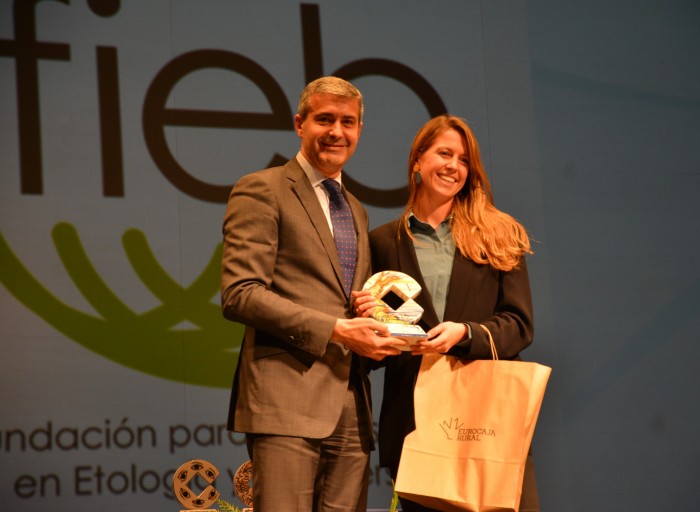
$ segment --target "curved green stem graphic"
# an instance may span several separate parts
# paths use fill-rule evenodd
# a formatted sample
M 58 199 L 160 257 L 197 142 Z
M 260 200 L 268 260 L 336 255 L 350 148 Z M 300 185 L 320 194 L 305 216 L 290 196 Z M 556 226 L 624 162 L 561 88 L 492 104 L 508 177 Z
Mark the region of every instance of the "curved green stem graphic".
M 57 330 L 84 347 L 113 361 L 145 373 L 174 381 L 213 387 L 230 387 L 244 327 L 224 320 L 219 307 L 210 301 L 219 288 L 219 265 L 222 244 L 218 245 L 206 267 L 190 286 L 183 288 L 164 271 L 155 258 L 142 232 L 133 229 L 126 232 L 122 240 L 128 260 L 143 283 L 160 301 L 162 305 L 142 313 L 135 313 L 117 297 L 99 275 L 89 259 L 74 227 L 66 222 L 54 226 L 53 237 L 57 251 L 66 270 L 77 287 L 99 316 L 84 313 L 63 303 L 45 288 L 20 261 L 0 233 L 0 281 L 14 297 Z M 185 329 L 177 326 L 186 320 L 195 327 Z

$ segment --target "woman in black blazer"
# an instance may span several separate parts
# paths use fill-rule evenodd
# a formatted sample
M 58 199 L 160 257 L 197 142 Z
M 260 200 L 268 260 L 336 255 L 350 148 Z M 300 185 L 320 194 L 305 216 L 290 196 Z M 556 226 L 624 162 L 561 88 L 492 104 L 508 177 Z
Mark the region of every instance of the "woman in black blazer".
M 394 480 L 397 473 L 404 437 L 415 429 L 413 389 L 423 353 L 444 353 L 466 359 L 491 359 L 488 336 L 480 324 L 485 325 L 492 333 L 500 359 L 518 359 L 520 352 L 530 345 L 533 335 L 532 305 L 525 255 L 531 252 L 527 232 L 515 219 L 494 207 L 490 185 L 481 163 L 477 142 L 466 122 L 458 117 L 443 115 L 432 119 L 421 128 L 413 141 L 408 168 L 410 197 L 402 217 L 371 231 L 370 237 L 373 271 L 394 270 L 410 275 L 420 284 L 422 291 L 415 300 L 425 309 L 420 324 L 429 335 L 428 339 L 416 345 L 412 351 L 384 359 L 385 379 L 379 426 L 379 445 L 380 465 L 388 467 Z M 520 512 L 540 511 L 531 457 L 527 458 Z M 355 293 L 356 310 L 359 315 L 368 316 L 375 302 L 367 293 Z M 403 511 L 426 511 L 425 507 L 400 499 Z

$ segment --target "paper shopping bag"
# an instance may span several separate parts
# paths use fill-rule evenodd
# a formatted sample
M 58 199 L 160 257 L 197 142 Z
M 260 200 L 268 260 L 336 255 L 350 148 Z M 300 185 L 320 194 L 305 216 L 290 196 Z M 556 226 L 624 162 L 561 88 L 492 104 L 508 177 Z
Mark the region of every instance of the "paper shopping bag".
M 461 360 L 450 356 L 428 355 L 423 358 L 414 391 L 416 430 L 405 437 L 395 488 L 399 496 L 438 510 L 479 512 L 506 511 L 518 512 L 526 460 L 551 368 L 531 362 L 488 360 Z

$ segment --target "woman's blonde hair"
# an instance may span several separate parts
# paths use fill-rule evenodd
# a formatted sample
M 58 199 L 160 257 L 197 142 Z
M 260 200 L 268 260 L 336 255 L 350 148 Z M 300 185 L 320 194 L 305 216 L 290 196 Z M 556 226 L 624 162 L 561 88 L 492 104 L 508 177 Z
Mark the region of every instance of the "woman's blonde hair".
M 419 158 L 434 142 L 439 135 L 450 129 L 457 131 L 465 142 L 468 171 L 467 181 L 461 191 L 456 195 L 452 206 L 451 227 L 456 246 L 462 255 L 480 264 L 488 264 L 497 270 L 508 271 L 516 269 L 526 253 L 531 253 L 529 237 L 524 227 L 513 217 L 499 210 L 494 206 L 491 187 L 482 165 L 477 141 L 465 120 L 455 116 L 445 114 L 429 120 L 418 132 L 413 141 L 408 163 L 408 173 L 410 193 L 408 202 L 401 219 L 401 227 L 413 240 L 413 236 L 408 227 L 408 219 L 416 199 L 419 186 L 416 182 L 415 167 Z

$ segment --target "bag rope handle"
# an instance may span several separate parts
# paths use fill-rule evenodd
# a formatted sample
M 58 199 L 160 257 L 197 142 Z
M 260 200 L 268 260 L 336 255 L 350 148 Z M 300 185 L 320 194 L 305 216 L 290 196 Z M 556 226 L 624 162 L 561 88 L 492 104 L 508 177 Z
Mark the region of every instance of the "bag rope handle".
M 484 324 L 480 324 L 480 325 L 484 330 L 486 333 L 488 337 L 493 360 L 494 360 L 498 361 L 499 359 L 493 337 L 490 331 Z

